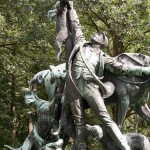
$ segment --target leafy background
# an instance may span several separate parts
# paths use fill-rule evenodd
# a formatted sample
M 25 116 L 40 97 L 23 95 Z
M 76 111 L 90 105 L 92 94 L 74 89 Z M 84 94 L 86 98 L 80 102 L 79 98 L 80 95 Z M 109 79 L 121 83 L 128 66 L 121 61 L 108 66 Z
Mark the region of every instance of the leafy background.
M 47 15 L 48 11 L 55 5 L 55 1 L 49 0 L 1 0 L 0 3 L 0 149 L 2 149 L 5 143 L 14 147 L 18 147 L 21 145 L 28 134 L 28 118 L 26 113 L 29 109 L 25 105 L 23 95 L 21 89 L 28 86 L 27 82 L 33 77 L 33 75 L 40 71 L 48 68 L 49 64 L 57 65 L 56 56 L 55 45 L 54 43 L 56 35 L 55 19 L 49 22 Z M 102 1 L 96 0 L 75 0 L 74 6 L 78 13 L 83 30 L 87 39 L 95 32 L 102 31 L 104 30 L 109 39 L 109 46 L 104 51 L 110 55 L 115 56 L 124 52 L 140 52 L 147 55 L 150 55 L 150 1 L 148 0 L 100 0 Z M 138 132 L 143 133 L 148 136 L 150 136 L 149 128 L 148 124 L 132 112 L 130 112 L 125 122 L 125 132 Z M 99 124 L 100 122 L 96 118 L 93 112 L 87 109 L 87 121 L 91 124 Z M 94 142 L 89 138 L 90 149 L 96 150 L 101 149 L 98 142 Z M 41 98 L 46 98 L 45 92 L 40 92 Z M 110 112 L 111 108 L 109 108 Z

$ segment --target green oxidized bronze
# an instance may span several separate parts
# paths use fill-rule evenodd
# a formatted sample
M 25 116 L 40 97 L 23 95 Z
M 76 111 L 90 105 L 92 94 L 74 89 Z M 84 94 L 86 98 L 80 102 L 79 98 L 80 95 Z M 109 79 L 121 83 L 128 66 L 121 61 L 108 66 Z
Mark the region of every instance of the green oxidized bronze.
M 147 104 L 150 86 L 150 57 L 141 54 L 129 53 L 121 54 L 115 57 L 110 57 L 102 51 L 108 44 L 108 37 L 102 32 L 92 35 L 90 42 L 86 41 L 76 12 L 73 7 L 73 1 L 61 0 L 57 2 L 54 10 L 49 11 L 49 17 L 57 16 L 56 25 L 57 34 L 56 39 L 56 48 L 58 51 L 57 58 L 59 62 L 61 60 L 62 50 L 61 46 L 65 42 L 66 58 L 66 64 L 62 64 L 55 67 L 55 66 L 50 65 L 49 70 L 44 70 L 38 73 L 29 81 L 30 89 L 25 89 L 25 100 L 27 104 L 29 104 L 35 109 L 35 113 L 30 113 L 33 123 L 33 129 L 26 139 L 22 146 L 17 150 L 29 150 L 33 149 L 42 150 L 64 150 L 68 142 L 70 137 L 73 139 L 74 143 L 72 150 L 88 150 L 87 135 L 88 133 L 95 139 L 101 142 L 104 150 L 129 150 L 134 149 L 149 150 L 150 143 L 147 137 L 136 133 L 123 135 L 120 130 L 123 130 L 123 124 L 127 111 L 129 107 L 142 117 L 148 122 L 150 122 L 150 110 Z M 103 127 L 95 125 L 96 126 L 87 125 L 85 122 L 85 114 L 84 110 L 87 108 L 91 108 L 103 125 Z M 47 92 L 49 101 L 42 100 L 35 95 L 36 85 L 40 84 L 43 81 Z M 105 106 L 113 103 L 117 105 L 117 112 L 116 124 L 111 118 Z M 10 149 L 14 149 L 8 146 L 4 146 Z

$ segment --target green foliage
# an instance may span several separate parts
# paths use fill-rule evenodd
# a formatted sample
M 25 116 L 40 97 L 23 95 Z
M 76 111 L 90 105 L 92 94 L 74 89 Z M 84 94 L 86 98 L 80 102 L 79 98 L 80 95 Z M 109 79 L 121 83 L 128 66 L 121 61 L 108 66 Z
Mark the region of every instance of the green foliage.
M 55 20 L 49 21 L 47 15 L 48 10 L 52 8 L 54 4 L 54 1 L 48 0 L 1 0 L 0 3 L 0 78 L 0 123 L 0 148 L 1 150 L 4 144 L 8 144 L 16 147 L 21 145 L 28 133 L 28 118 L 26 114 L 28 110 L 24 103 L 23 93 L 22 93 L 21 89 L 28 86 L 27 82 L 35 73 L 48 68 L 49 64 L 56 64 L 56 55 L 54 43 L 56 33 Z M 93 0 L 92 1 L 86 0 L 76 0 L 74 5 L 78 12 L 85 35 L 89 39 L 93 32 L 102 31 L 104 30 L 109 39 L 109 46 L 106 51 L 111 55 L 116 55 L 123 52 L 140 52 L 149 55 L 150 31 L 150 20 L 149 22 L 150 14 L 150 1 L 146 0 L 140 1 L 142 0 L 109 0 L 105 1 Z M 132 116 L 126 120 L 126 131 L 134 131 L 134 127 L 136 122 L 137 116 Z M 142 132 L 146 135 L 149 135 L 147 128 L 147 124 L 142 120 L 138 123 L 138 132 Z M 95 123 L 99 124 L 99 122 L 92 112 L 87 112 L 87 122 L 91 124 Z M 90 148 L 96 150 L 100 146 L 95 146 L 96 144 L 91 143 Z M 40 96 L 45 97 L 45 96 L 42 91 Z
M 84 0 L 82 1 L 78 1 L 77 6 L 80 2 L 80 7 L 77 7 L 81 13 L 85 17 L 82 17 L 82 21 L 84 25 L 84 28 L 88 29 L 89 28 L 91 30 L 86 30 L 87 32 L 95 30 L 95 32 L 98 31 L 105 31 L 109 38 L 110 45 L 109 46 L 107 50 L 111 55 L 117 55 L 123 52 L 142 52 L 148 55 L 149 55 L 149 41 L 150 31 L 149 29 L 150 23 L 148 18 L 150 17 L 150 4 L 148 0 L 140 1 L 141 0 L 119 1 L 115 0 L 103 1 L 93 1 L 89 2 L 89 1 Z M 87 35 L 91 35 L 91 33 Z
M 28 125 L 26 113 L 29 110 L 25 107 L 23 95 L 21 89 L 28 86 L 27 82 L 34 74 L 41 70 L 48 69 L 49 63 L 54 64 L 56 63 L 55 50 L 54 51 L 55 26 L 55 22 L 50 22 L 47 18 L 47 14 L 48 10 L 52 7 L 52 3 L 48 1 L 23 1 L 12 0 L 8 1 L 1 1 L 0 8 L 0 71 L 0 90 L 0 103 L 1 101 L 0 110 L 0 122 L 1 120 L 0 129 L 1 129 L 0 133 L 1 137 L 0 142 L 0 150 L 4 144 L 8 144 L 18 146 L 23 142 L 28 133 Z

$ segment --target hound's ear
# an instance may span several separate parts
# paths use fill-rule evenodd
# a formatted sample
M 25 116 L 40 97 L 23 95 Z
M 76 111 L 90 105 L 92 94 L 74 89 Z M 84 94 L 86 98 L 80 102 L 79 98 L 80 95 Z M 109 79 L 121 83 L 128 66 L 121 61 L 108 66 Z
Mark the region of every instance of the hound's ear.
M 55 66 L 51 65 L 49 67 L 50 71 L 54 72 L 53 71 L 55 70 Z
M 38 83 L 42 83 L 43 79 L 42 75 L 39 75 L 37 78 Z
M 46 71 L 43 71 L 42 76 L 43 80 L 50 72 L 49 70 L 45 70 Z
M 48 70 L 43 70 L 45 71 L 41 71 L 39 75 L 38 73 L 37 79 L 38 83 L 42 83 L 44 79 L 50 71 Z
M 60 74 L 58 70 L 55 66 L 50 65 L 50 67 L 49 67 L 52 74 L 52 77 L 55 78 L 59 78 L 60 76 Z

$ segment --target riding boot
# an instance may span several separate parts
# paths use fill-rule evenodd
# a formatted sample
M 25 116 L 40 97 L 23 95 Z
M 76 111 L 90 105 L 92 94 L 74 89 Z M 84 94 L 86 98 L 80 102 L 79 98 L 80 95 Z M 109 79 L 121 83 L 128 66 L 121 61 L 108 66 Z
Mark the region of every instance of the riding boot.
M 87 146 L 87 139 L 86 126 L 84 125 L 77 125 L 76 128 L 77 144 L 76 142 L 77 146 L 76 145 L 77 149 L 78 150 L 87 150 L 88 149 Z
M 107 131 L 110 135 L 114 141 L 118 146 L 121 150 L 131 150 L 130 146 L 128 145 L 126 137 L 123 135 L 122 134 L 119 129 L 116 125 L 111 125 L 111 126 L 107 128 Z

